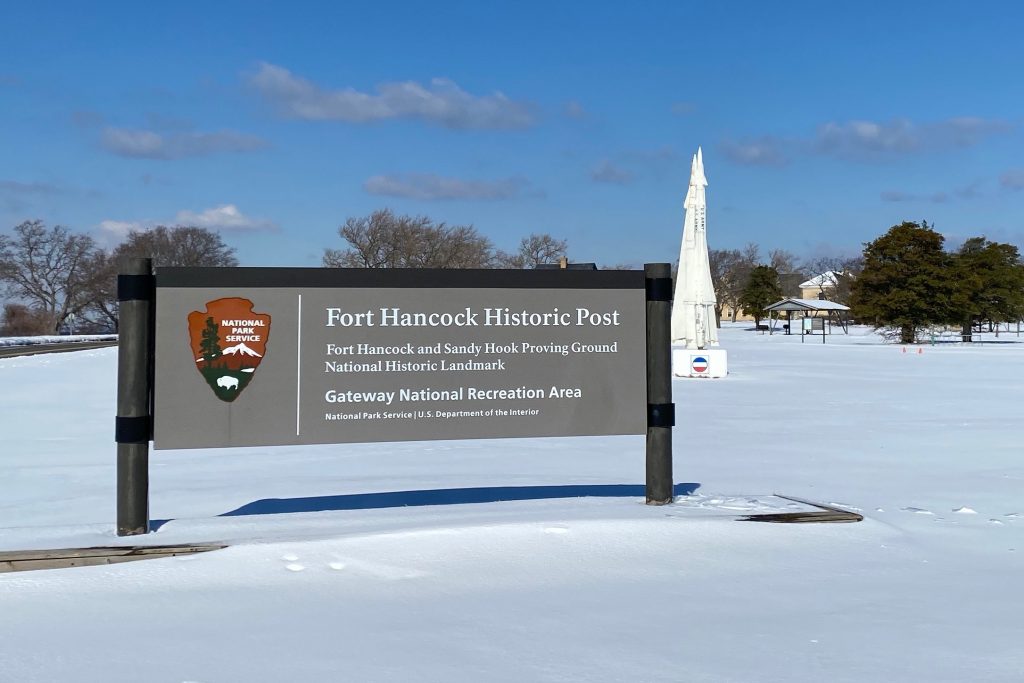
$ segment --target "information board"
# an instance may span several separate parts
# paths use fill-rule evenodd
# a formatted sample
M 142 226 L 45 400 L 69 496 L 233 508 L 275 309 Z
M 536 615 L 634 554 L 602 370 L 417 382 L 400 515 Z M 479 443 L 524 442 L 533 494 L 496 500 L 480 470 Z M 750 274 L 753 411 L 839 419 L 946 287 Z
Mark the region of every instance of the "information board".
M 159 268 L 156 273 L 154 403 L 154 447 L 158 449 L 511 437 L 643 434 L 647 430 L 645 277 L 643 271 L 185 268 Z

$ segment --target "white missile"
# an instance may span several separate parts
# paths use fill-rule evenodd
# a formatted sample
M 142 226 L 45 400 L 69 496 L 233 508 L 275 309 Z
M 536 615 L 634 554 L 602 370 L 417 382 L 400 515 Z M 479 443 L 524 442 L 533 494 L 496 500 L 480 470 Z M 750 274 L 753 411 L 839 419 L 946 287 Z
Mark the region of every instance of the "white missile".
M 716 298 L 711 278 L 706 230 L 706 188 L 708 184 L 704 171 L 702 151 L 700 147 L 692 159 L 690 180 L 684 203 L 685 215 L 672 312 L 671 329 L 673 343 L 683 344 L 689 349 L 704 349 L 718 345 L 718 339 L 715 312 Z

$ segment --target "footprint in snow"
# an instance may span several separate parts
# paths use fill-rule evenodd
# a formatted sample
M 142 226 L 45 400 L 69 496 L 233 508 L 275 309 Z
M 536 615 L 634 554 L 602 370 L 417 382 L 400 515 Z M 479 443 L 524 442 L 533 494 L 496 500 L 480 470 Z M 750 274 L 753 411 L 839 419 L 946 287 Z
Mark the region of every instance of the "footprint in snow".
M 328 566 L 333 570 L 339 571 L 345 569 L 346 566 L 345 563 L 338 561 L 333 561 L 335 562 L 330 562 Z
M 884 508 L 880 508 L 880 507 L 875 509 L 876 512 L 885 512 Z
M 996 525 L 1003 525 L 1005 524 L 1001 521 L 997 519 L 990 519 L 988 520 L 991 524 Z
M 925 515 L 933 515 L 934 513 L 928 510 L 915 507 L 906 507 L 901 509 L 902 511 Z
M 281 560 L 288 562 L 295 562 L 299 559 L 297 555 L 291 554 L 286 554 L 281 557 Z
M 958 508 L 951 511 L 954 512 L 952 513 L 973 515 L 978 513 L 974 509 L 964 506 Z
M 299 572 L 304 570 L 305 568 L 302 564 L 292 563 L 285 566 L 286 569 L 293 572 Z
M 1012 518 L 1016 518 L 1020 516 L 1020 513 L 1013 512 L 1015 513 L 1008 513 L 1004 515 L 1005 517 Z
M 564 526 L 551 526 L 545 528 L 544 532 L 548 534 L 565 534 L 569 533 L 569 528 Z

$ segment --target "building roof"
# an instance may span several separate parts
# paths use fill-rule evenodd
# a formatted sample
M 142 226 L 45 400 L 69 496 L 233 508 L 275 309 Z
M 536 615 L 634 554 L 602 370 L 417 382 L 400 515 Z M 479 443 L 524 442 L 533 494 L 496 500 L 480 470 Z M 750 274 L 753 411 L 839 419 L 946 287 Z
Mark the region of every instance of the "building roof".
M 834 271 L 828 271 L 799 284 L 800 288 L 810 288 L 833 287 L 837 285 L 839 277 L 843 275 Z
M 851 309 L 841 303 L 824 300 L 810 299 L 787 298 L 766 307 L 765 311 L 848 311 Z
M 580 262 L 578 263 L 568 262 L 564 264 L 558 263 L 540 263 L 535 265 L 535 269 L 548 269 L 589 270 L 598 270 L 596 263 L 590 262 Z

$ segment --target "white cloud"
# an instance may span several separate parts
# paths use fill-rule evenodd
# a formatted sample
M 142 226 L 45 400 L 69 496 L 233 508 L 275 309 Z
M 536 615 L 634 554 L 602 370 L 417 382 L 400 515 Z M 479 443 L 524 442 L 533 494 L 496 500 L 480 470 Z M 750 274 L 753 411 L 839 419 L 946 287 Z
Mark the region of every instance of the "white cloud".
M 885 161 L 901 156 L 933 152 L 976 145 L 991 137 L 1012 131 L 1016 126 L 1003 120 L 975 117 L 953 117 L 940 121 L 918 123 L 905 118 L 898 118 L 883 122 L 865 120 L 833 121 L 821 124 L 811 136 L 780 137 L 768 135 L 753 139 L 723 141 L 719 147 L 726 157 L 736 163 L 750 165 L 781 165 L 788 163 L 790 155 L 820 154 L 846 160 L 863 161 Z
M 49 183 L 41 182 L 27 182 L 8 180 L 0 180 L 0 195 L 8 196 L 12 197 L 17 196 L 46 196 L 64 193 L 66 191 L 62 188 Z
M 1005 133 L 1012 131 L 1014 126 L 1006 121 L 994 119 L 989 120 L 978 117 L 954 117 L 933 126 L 933 133 L 945 138 L 951 143 L 960 146 L 970 146 L 978 143 L 988 136 Z
M 1024 190 L 1024 169 L 1010 169 L 1001 174 L 999 180 L 1002 187 L 1006 189 L 1015 191 L 1020 190 Z
M 187 210 L 178 211 L 174 222 L 180 225 L 189 225 L 214 230 L 249 232 L 274 230 L 278 227 L 273 222 L 263 219 L 257 219 L 245 215 L 234 204 L 227 204 L 203 210 L 197 213 Z
M 332 90 L 322 88 L 282 67 L 262 62 L 256 72 L 248 78 L 249 84 L 287 116 L 309 120 L 334 120 L 352 123 L 363 123 L 394 119 L 415 119 L 453 129 L 515 129 L 526 128 L 535 122 L 530 106 L 510 99 L 500 92 L 484 96 L 471 95 L 450 80 L 435 77 L 427 86 L 411 81 L 379 84 L 375 93 L 364 93 L 351 88 Z
M 581 103 L 575 100 L 570 100 L 563 106 L 563 115 L 569 119 L 578 120 L 585 120 L 589 115 Z
M 228 130 L 209 132 L 178 132 L 163 134 L 151 130 L 108 127 L 103 130 L 101 141 L 103 147 L 116 155 L 133 158 L 170 159 L 203 156 L 220 153 L 246 152 L 260 149 L 268 145 L 265 141 L 257 137 Z
M 26 182 L 7 180 L 0 180 L 0 192 L 14 194 L 27 194 L 46 195 L 59 194 L 65 192 L 65 189 L 49 183 L 33 181 L 34 182 Z
M 856 120 L 839 123 L 829 122 L 819 126 L 811 145 L 815 151 L 844 158 L 865 159 L 971 146 L 979 143 L 988 137 L 1009 131 L 1013 127 L 1005 121 L 984 119 L 977 117 L 954 117 L 942 121 L 923 123 L 917 123 L 901 118 L 885 122 Z
M 911 202 L 945 203 L 949 200 L 949 195 L 944 192 L 937 192 L 929 194 L 921 193 L 913 193 L 900 191 L 889 190 L 880 193 L 880 197 L 883 201 L 896 203 Z
M 91 110 L 77 110 L 71 113 L 71 119 L 73 124 L 81 128 L 88 129 L 99 127 L 105 122 L 105 117 L 101 114 Z
M 104 220 L 99 223 L 96 230 L 96 239 L 103 246 L 115 246 L 124 240 L 131 231 L 144 232 L 161 225 L 171 226 L 184 225 L 199 227 L 215 231 L 249 232 L 275 230 L 277 226 L 271 221 L 251 218 L 245 215 L 233 204 L 226 204 L 197 212 L 186 210 L 179 211 L 173 220 Z
M 0 205 L 10 211 L 21 211 L 39 203 L 43 200 L 51 200 L 62 195 L 77 194 L 75 190 L 45 182 L 32 181 L 28 182 L 9 180 L 0 180 Z
M 379 175 L 369 178 L 364 184 L 364 188 L 369 194 L 424 200 L 455 200 L 459 199 L 478 200 L 502 200 L 514 198 L 526 190 L 530 184 L 525 178 L 510 178 L 494 181 L 467 180 L 430 174 L 412 174 Z
M 115 246 L 124 240 L 131 231 L 140 232 L 150 230 L 158 224 L 154 221 L 129 221 L 103 220 L 98 224 L 96 239 L 102 246 L 106 247 Z
M 591 179 L 596 182 L 623 185 L 629 184 L 633 179 L 633 174 L 629 171 L 615 165 L 608 159 L 603 159 L 591 170 L 590 175 Z
M 758 139 L 741 141 L 726 140 L 721 143 L 720 149 L 726 158 L 738 164 L 748 165 L 781 166 L 788 162 L 782 150 L 784 143 L 779 139 L 768 135 Z
M 661 164 L 674 162 L 679 156 L 674 147 L 670 145 L 664 145 L 660 147 L 651 149 L 635 149 L 627 150 L 616 156 L 623 160 L 629 162 L 645 164 Z
M 820 152 L 842 155 L 869 152 L 907 152 L 916 150 L 920 146 L 919 131 L 908 120 L 895 120 L 885 124 L 867 121 L 851 121 L 843 123 L 829 122 L 819 127 L 814 142 Z
M 928 193 L 919 193 L 890 190 L 881 192 L 880 197 L 884 202 L 924 202 L 936 204 L 946 203 L 954 199 L 962 199 L 966 200 L 973 199 L 983 196 L 982 182 L 975 182 L 950 191 L 940 191 Z

